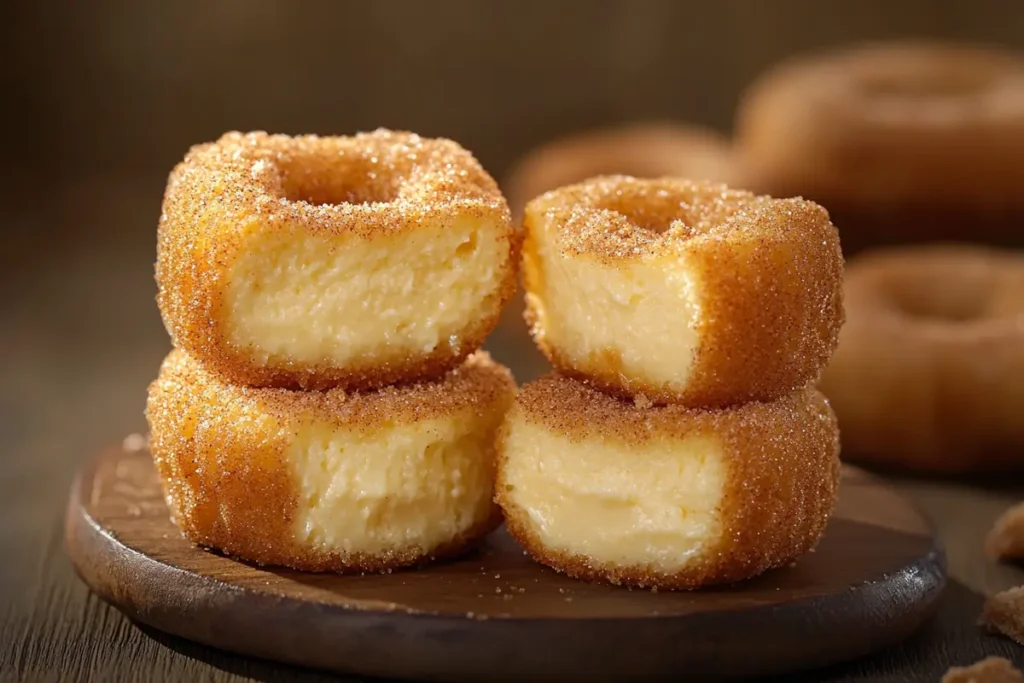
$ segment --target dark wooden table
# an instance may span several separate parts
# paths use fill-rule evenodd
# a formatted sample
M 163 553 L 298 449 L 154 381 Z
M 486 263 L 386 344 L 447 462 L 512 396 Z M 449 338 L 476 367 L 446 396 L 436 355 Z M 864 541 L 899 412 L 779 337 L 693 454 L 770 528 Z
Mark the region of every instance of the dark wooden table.
M 142 412 L 145 388 L 169 346 L 154 305 L 151 269 L 159 187 L 131 187 L 130 181 L 120 178 L 61 191 L 33 214 L 8 210 L 6 220 L 30 222 L 26 235 L 59 223 L 93 227 L 59 251 L 43 247 L 47 240 L 32 240 L 32 248 L 7 248 L 0 278 L 3 304 L 0 325 L 0 511 L 0 680 L 65 681 L 336 680 L 322 674 L 230 655 L 141 628 L 90 594 L 75 576 L 63 550 L 62 519 L 69 486 L 77 466 L 98 449 L 144 428 Z M 981 633 L 975 625 L 983 594 L 1024 582 L 1024 572 L 983 558 L 980 541 L 997 513 L 1024 493 L 1021 483 L 986 484 L 901 479 L 893 481 L 931 517 L 947 544 L 952 581 L 936 618 L 911 643 L 857 663 L 805 676 L 799 680 L 872 681 L 935 681 L 949 665 L 969 663 L 991 653 L 1008 657 L 1024 667 L 1024 647 Z M 511 315 L 489 346 L 524 381 L 544 370 L 545 365 L 529 345 L 515 315 Z M 104 225 L 135 226 L 132 230 L 108 231 Z

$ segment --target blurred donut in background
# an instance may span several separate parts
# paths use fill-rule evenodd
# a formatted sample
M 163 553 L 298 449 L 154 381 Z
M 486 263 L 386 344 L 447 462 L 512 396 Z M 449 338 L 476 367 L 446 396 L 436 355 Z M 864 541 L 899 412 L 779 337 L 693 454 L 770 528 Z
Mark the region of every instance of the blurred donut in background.
M 935 244 L 886 248 L 864 253 L 847 264 L 844 286 L 846 321 L 840 333 L 837 349 L 819 384 L 838 416 L 843 446 L 843 458 L 884 468 L 939 473 L 955 473 L 1006 470 L 1024 471 L 1024 332 L 1024 255 L 1017 251 L 962 244 Z
M 503 186 L 515 220 L 520 220 L 525 203 L 544 192 L 601 175 L 628 175 L 643 178 L 670 176 L 735 184 L 734 167 L 730 142 L 725 136 L 711 129 L 695 125 L 665 122 L 646 122 L 593 130 L 555 140 L 530 151 L 514 165 Z
M 992 48 L 908 42 L 864 45 L 781 63 L 758 79 L 741 98 L 735 121 L 736 154 L 750 189 L 777 196 L 803 196 L 826 206 L 839 230 L 847 255 L 868 246 L 935 240 L 968 239 L 1007 245 L 1024 245 L 1018 225 L 1024 220 L 1024 194 L 1018 190 L 1024 175 L 1024 58 L 1017 54 Z

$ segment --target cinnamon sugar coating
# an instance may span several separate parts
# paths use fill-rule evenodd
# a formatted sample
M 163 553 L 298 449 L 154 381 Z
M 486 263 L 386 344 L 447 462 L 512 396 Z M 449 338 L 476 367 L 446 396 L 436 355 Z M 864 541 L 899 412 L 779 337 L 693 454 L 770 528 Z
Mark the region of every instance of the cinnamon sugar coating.
M 517 162 L 504 185 L 513 211 L 520 213 L 527 202 L 542 193 L 596 176 L 618 174 L 649 178 L 668 176 L 684 177 L 719 182 L 735 182 L 737 170 L 732 162 L 732 152 L 729 140 L 715 130 L 692 125 L 651 122 L 590 131 L 556 140 L 536 148 Z
M 150 387 L 146 414 L 151 428 L 150 447 L 174 521 L 191 541 L 258 564 L 279 565 L 307 571 L 386 571 L 458 553 L 493 529 L 501 518 L 491 500 L 494 434 L 516 389 L 509 372 L 480 351 L 440 380 L 358 393 L 336 389 L 320 392 L 242 386 L 224 382 L 178 349 L 165 359 L 159 377 Z M 330 538 L 333 524 L 341 529 L 339 538 Z M 433 514 L 445 519 L 422 519 Z
M 941 683 L 1024 683 L 1024 675 L 1009 660 L 999 657 L 991 656 L 965 667 L 951 667 L 941 679 Z
M 662 589 L 690 589 L 742 580 L 785 565 L 812 549 L 821 537 L 837 500 L 840 471 L 838 429 L 827 400 L 814 389 L 802 389 L 771 402 L 753 402 L 721 410 L 689 409 L 679 405 L 653 406 L 641 401 L 626 401 L 605 394 L 572 379 L 552 374 L 522 386 L 499 434 L 496 499 L 503 509 L 509 531 L 536 560 L 575 578 Z M 686 496 L 718 496 L 701 531 L 700 546 L 686 560 L 673 560 L 674 569 L 639 562 L 598 560 L 584 552 L 548 546 L 544 539 L 540 520 L 550 521 L 552 499 L 525 509 L 521 504 L 523 482 L 515 483 L 509 473 L 526 457 L 522 437 L 512 438 L 526 426 L 557 438 L 566 447 L 582 447 L 578 470 L 598 483 L 580 490 L 581 499 L 614 500 L 601 510 L 608 522 L 654 495 L 644 481 L 650 447 L 678 452 L 677 473 L 695 465 L 703 484 L 691 480 L 676 484 L 689 490 Z M 666 519 L 682 513 L 682 520 L 702 513 L 696 508 L 680 511 L 667 509 L 646 511 L 642 517 L 661 531 L 650 542 L 663 543 Z M 552 464 L 541 454 L 542 462 L 530 476 L 533 484 L 554 478 Z M 590 524 L 591 539 L 577 536 L 572 542 L 579 548 L 596 546 L 601 530 Z M 724 470 L 720 481 L 706 465 L 711 458 Z M 669 557 L 685 552 L 673 549 Z M 720 491 L 705 490 L 720 485 Z
M 536 343 L 559 371 L 625 397 L 642 393 L 654 402 L 719 407 L 755 400 L 771 400 L 815 380 L 832 353 L 843 318 L 842 282 L 843 260 L 837 232 L 822 206 L 800 199 L 775 199 L 714 184 L 674 178 L 643 179 L 609 175 L 556 190 L 534 199 L 526 208 L 523 270 L 527 297 L 527 318 Z M 571 318 L 570 312 L 595 300 L 595 294 L 606 297 L 598 309 Z M 577 269 L 571 280 L 554 278 L 569 268 Z M 639 311 L 646 301 L 653 302 L 644 319 Z M 603 330 L 588 327 L 600 316 Z M 610 290 L 613 284 L 631 296 Z
M 1024 169 L 1024 57 L 996 48 L 911 41 L 867 45 L 800 57 L 777 65 L 756 81 L 740 101 L 735 122 L 737 151 L 755 189 L 776 194 L 799 193 L 831 206 L 859 206 L 873 211 L 901 204 L 993 207 L 1022 205 L 1019 181 Z M 839 223 L 840 230 L 859 228 Z
M 159 307 L 173 342 L 228 380 L 257 386 L 360 389 L 442 375 L 479 347 L 496 324 L 502 307 L 515 291 L 518 243 L 507 205 L 496 184 L 472 155 L 453 141 L 382 129 L 349 137 L 290 136 L 229 132 L 215 142 L 194 146 L 169 176 L 159 228 L 156 273 Z M 266 247 L 268 270 L 291 268 L 301 277 L 322 277 L 336 250 L 381 248 L 344 272 L 334 275 L 333 290 L 346 290 L 346 282 L 363 278 L 370 293 L 395 278 L 360 271 L 384 265 L 401 270 L 403 264 L 388 263 L 401 239 L 411 254 L 425 253 L 415 240 L 431 245 L 454 224 L 488 226 L 468 235 L 467 248 L 487 248 L 484 259 L 462 273 L 449 260 L 459 254 L 441 251 L 418 280 L 394 299 L 414 300 L 441 273 L 452 273 L 453 283 L 478 287 L 468 296 L 464 319 L 452 324 L 437 344 L 399 343 L 417 321 L 403 321 L 381 329 L 374 353 L 357 353 L 343 361 L 334 361 L 327 352 L 296 358 L 284 351 L 233 338 L 232 325 L 238 303 L 231 300 L 238 279 L 248 280 L 249 307 L 258 312 L 269 304 L 260 297 L 263 271 L 237 273 L 240 262 L 258 252 L 260 245 L 281 245 L 279 252 L 303 239 L 311 239 L 309 251 L 326 262 L 301 263 L 291 251 L 274 261 L 273 247 Z M 329 315 L 314 292 L 330 289 L 313 283 L 301 304 L 286 308 L 276 322 L 279 336 L 288 337 L 286 319 L 300 333 L 315 326 L 306 321 Z M 328 345 L 337 332 L 328 328 L 311 346 Z M 386 300 L 368 315 L 378 316 L 392 304 Z
M 926 246 L 893 248 L 866 253 L 850 262 L 845 279 L 847 319 L 835 354 L 819 385 L 832 402 L 843 431 L 845 457 L 895 468 L 942 472 L 958 472 L 1020 469 L 1023 464 L 1024 426 L 1019 417 L 1024 411 L 1024 335 L 1020 323 L 1024 310 L 1024 258 L 1015 252 L 965 245 L 939 244 Z
M 1019 586 L 1001 592 L 989 597 L 984 604 L 980 622 L 991 631 L 1002 634 L 1020 644 L 1024 645 L 1024 586 Z
M 1018 503 L 1005 511 L 996 521 L 986 538 L 985 545 L 986 552 L 990 557 L 1001 560 L 1024 559 L 1024 503 Z

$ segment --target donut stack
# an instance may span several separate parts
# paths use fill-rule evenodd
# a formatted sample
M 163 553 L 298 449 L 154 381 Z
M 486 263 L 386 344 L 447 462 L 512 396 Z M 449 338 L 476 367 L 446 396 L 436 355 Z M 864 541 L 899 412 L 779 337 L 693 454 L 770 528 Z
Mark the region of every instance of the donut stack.
M 691 588 L 744 579 L 791 561 L 817 544 L 835 503 L 839 472 L 837 426 L 828 402 L 812 386 L 834 349 L 843 314 L 841 289 L 842 259 L 837 233 L 824 209 L 809 201 L 756 196 L 717 185 L 674 179 L 644 180 L 623 176 L 599 177 L 540 195 L 525 208 L 524 276 L 528 318 L 535 341 L 557 371 L 522 387 L 499 435 L 498 499 L 510 530 L 535 559 L 571 576 L 653 588 Z
M 158 304 L 174 345 L 149 393 L 150 446 L 174 521 L 192 541 L 250 561 L 309 570 L 388 570 L 457 552 L 492 529 L 499 519 L 493 499 L 495 433 L 516 389 L 509 372 L 478 350 L 514 289 L 516 244 L 507 203 L 476 160 L 454 142 L 380 130 L 351 137 L 295 137 L 233 133 L 192 149 L 170 175 L 158 230 Z

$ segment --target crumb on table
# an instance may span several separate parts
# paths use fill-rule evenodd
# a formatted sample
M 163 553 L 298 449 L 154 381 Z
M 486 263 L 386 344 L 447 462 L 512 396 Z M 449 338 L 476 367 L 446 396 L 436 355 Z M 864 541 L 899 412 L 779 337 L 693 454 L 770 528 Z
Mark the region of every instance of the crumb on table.
M 1018 586 L 996 594 L 988 598 L 984 605 L 980 622 L 990 630 L 1004 635 L 1019 643 L 1024 644 L 1024 586 Z
M 986 537 L 985 548 L 987 554 L 996 559 L 1015 559 L 1024 558 L 1024 502 L 1011 506 L 999 517 Z
M 991 656 L 969 666 L 963 667 L 951 667 L 941 679 L 941 683 L 1024 683 L 1024 676 L 1008 659 Z

